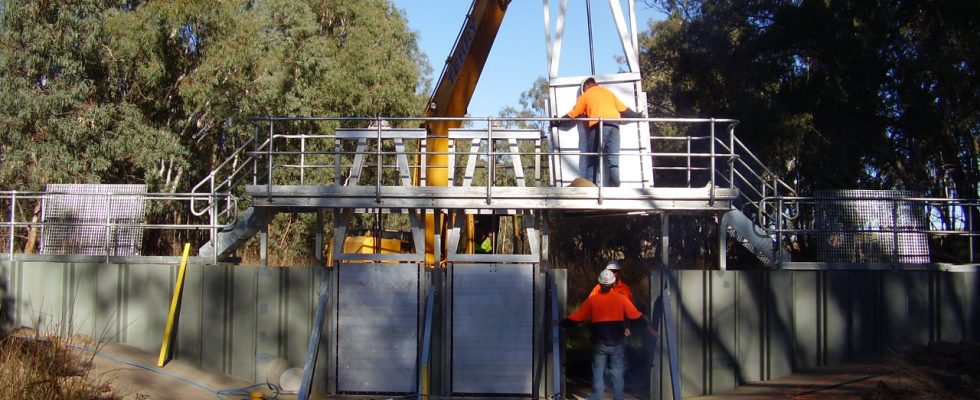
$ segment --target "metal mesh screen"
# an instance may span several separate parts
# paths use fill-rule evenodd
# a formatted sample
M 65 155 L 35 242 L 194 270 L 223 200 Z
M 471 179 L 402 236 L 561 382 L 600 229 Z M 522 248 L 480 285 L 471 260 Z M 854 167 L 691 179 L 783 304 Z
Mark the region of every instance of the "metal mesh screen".
M 419 344 L 419 265 L 405 263 L 401 264 L 342 264 L 339 268 L 339 289 L 337 327 L 337 390 L 344 393 L 409 393 L 415 388 L 417 370 L 416 366 Z
M 507 394 L 523 397 L 532 392 L 534 349 L 534 266 L 530 264 L 454 264 L 452 271 L 452 392 L 456 394 L 481 395 L 492 394 L 496 395 Z
M 879 262 L 928 263 L 930 259 L 928 238 L 925 232 L 928 227 L 927 211 L 920 203 L 904 200 L 917 195 L 911 191 L 870 190 L 839 190 L 818 192 L 816 196 L 827 199 L 816 202 L 814 210 L 814 227 L 819 231 L 828 231 L 814 235 L 821 260 L 840 262 Z
M 145 205 L 144 196 L 146 189 L 145 185 L 55 184 L 48 184 L 42 203 L 42 222 L 40 248 L 40 254 L 57 254 L 129 256 L 140 255 L 143 232 L 142 226 L 134 226 L 142 223 L 144 219 Z

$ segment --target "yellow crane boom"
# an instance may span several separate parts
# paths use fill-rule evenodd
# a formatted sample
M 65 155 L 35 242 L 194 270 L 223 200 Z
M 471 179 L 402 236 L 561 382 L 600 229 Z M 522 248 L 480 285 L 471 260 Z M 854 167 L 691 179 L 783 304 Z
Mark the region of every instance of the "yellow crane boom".
M 458 36 L 451 55 L 447 60 L 439 79 L 424 113 L 425 117 L 465 117 L 468 106 L 510 1 L 511 0 L 474 0 Z M 462 121 L 429 121 L 426 125 L 427 133 L 426 186 L 447 186 L 448 182 L 449 149 L 448 130 L 460 126 Z M 442 231 L 442 227 L 435 228 L 435 215 L 429 213 L 426 217 L 426 260 L 431 265 L 436 262 L 434 255 L 434 237 L 435 229 Z

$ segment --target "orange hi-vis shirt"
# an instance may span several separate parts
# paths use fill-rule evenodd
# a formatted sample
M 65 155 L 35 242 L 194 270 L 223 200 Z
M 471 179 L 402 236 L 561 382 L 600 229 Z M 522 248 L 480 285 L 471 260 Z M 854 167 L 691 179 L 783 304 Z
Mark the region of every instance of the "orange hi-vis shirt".
M 613 292 L 619 293 L 625 296 L 632 302 L 633 300 L 633 295 L 629 286 L 617 279 L 616 283 L 612 289 Z M 596 284 L 593 289 L 589 296 L 590 297 L 597 295 L 600 291 L 601 285 Z
M 567 115 L 572 118 L 577 118 L 583 116 L 590 118 L 621 118 L 621 113 L 629 108 L 612 92 L 602 86 L 593 86 L 584 92 L 577 100 L 571 111 Z M 589 121 L 587 126 L 592 127 L 598 124 L 598 121 Z
M 562 321 L 561 325 L 567 327 L 591 319 L 591 337 L 593 343 L 603 343 L 607 345 L 617 345 L 624 342 L 624 332 L 626 328 L 626 320 L 639 320 L 644 316 L 636 308 L 630 300 L 621 294 L 611 291 L 586 298 L 578 310 Z

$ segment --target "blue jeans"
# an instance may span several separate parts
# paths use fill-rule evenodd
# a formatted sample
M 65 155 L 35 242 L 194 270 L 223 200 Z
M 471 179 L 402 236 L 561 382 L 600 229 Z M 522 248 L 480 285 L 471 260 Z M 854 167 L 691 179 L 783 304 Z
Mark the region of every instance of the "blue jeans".
M 592 393 L 588 400 L 601 400 L 604 389 L 604 375 L 607 364 L 609 368 L 613 387 L 613 400 L 623 400 L 624 398 L 624 344 L 622 343 L 613 346 L 609 346 L 602 343 L 593 343 L 592 388 Z
M 608 187 L 620 187 L 619 154 L 621 146 L 619 127 L 615 124 L 602 124 L 602 141 L 601 148 L 604 155 L 605 164 L 608 175 L 603 177 L 603 186 Z M 586 158 L 585 177 L 598 185 L 599 181 L 598 155 L 591 155 Z M 589 134 L 593 137 L 588 141 L 589 147 L 586 151 L 590 153 L 598 153 L 600 148 L 598 132 L 599 124 L 589 129 Z

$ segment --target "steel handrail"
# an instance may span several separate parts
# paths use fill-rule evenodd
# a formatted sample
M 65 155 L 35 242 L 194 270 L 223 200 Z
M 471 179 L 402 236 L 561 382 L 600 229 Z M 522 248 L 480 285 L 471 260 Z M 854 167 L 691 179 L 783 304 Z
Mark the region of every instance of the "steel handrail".
M 117 222 L 109 218 L 98 222 L 78 222 L 46 220 L 42 218 L 36 221 L 28 220 L 17 221 L 17 207 L 25 202 L 42 201 L 57 196 L 71 196 L 107 198 L 107 203 L 111 204 L 115 198 L 138 198 L 145 202 L 190 202 L 201 195 L 194 193 L 103 193 L 56 191 L 0 191 L 0 200 L 9 200 L 8 209 L 5 214 L 10 218 L 6 221 L 0 221 L 0 231 L 5 231 L 9 234 L 7 243 L 9 259 L 13 260 L 16 230 L 26 228 L 67 227 L 83 227 L 104 228 L 109 232 L 113 232 L 118 229 L 138 228 L 152 230 L 192 230 L 225 229 L 233 227 L 234 221 L 222 224 L 204 223 L 157 223 L 144 221 L 138 222 Z M 233 205 L 237 204 L 237 197 L 228 196 L 229 202 Z M 217 194 L 216 197 L 222 197 L 227 195 Z
M 203 179 L 199 183 L 192 187 L 190 192 L 194 194 L 201 193 L 201 189 L 206 186 L 208 187 L 208 202 L 204 208 L 199 210 L 195 205 L 197 198 L 191 198 L 190 207 L 191 213 L 196 216 L 201 216 L 212 211 L 214 196 L 218 193 L 227 188 L 223 193 L 231 196 L 231 190 L 239 179 L 244 179 L 243 175 L 238 174 L 257 160 L 248 153 L 247 148 L 256 142 L 256 137 L 248 138 L 245 143 L 235 150 L 221 163 L 215 168 Z M 215 183 L 215 178 L 219 172 L 226 168 L 231 163 L 238 161 L 241 154 L 247 155 L 240 164 L 232 168 L 232 171 L 220 183 Z M 268 141 L 259 146 L 261 147 L 267 145 Z M 224 214 L 223 210 L 217 214 Z
M 524 138 L 528 133 L 537 132 L 533 129 L 497 129 L 496 121 L 511 122 L 520 121 L 540 123 L 554 121 L 590 121 L 631 123 L 635 122 L 654 123 L 658 122 L 708 124 L 729 123 L 729 134 L 737 121 L 732 119 L 688 118 L 625 118 L 615 119 L 581 118 L 570 119 L 521 117 L 493 118 L 443 117 L 393 117 L 389 118 L 367 117 L 356 118 L 340 117 L 262 117 L 252 119 L 254 123 L 279 123 L 291 121 L 339 121 L 373 123 L 372 127 L 354 128 L 329 128 L 337 131 L 346 130 L 364 131 L 350 138 L 334 134 L 277 134 L 271 125 L 267 142 L 279 140 L 300 140 L 303 144 L 298 151 L 291 145 L 274 149 L 265 145 L 247 153 L 255 159 L 260 161 L 264 156 L 266 164 L 274 157 L 300 157 L 297 162 L 287 162 L 275 165 L 269 164 L 268 183 L 273 179 L 275 168 L 299 168 L 301 177 L 307 168 L 330 169 L 330 162 L 307 164 L 306 157 L 310 155 L 323 155 L 336 157 L 332 166 L 339 171 L 352 164 L 341 165 L 341 156 L 371 155 L 379 157 L 401 154 L 417 155 L 428 154 L 466 155 L 471 152 L 452 151 L 435 153 L 421 150 L 396 152 L 378 147 L 372 150 L 356 151 L 342 151 L 334 144 L 335 150 L 308 150 L 310 140 L 367 140 L 374 142 L 397 139 L 408 140 L 424 140 L 432 136 L 418 137 L 420 128 L 383 127 L 379 119 L 390 121 L 474 121 L 486 123 L 486 127 L 457 129 L 457 135 L 449 134 L 450 139 L 481 139 L 493 143 L 509 140 L 524 140 L 539 143 L 549 137 L 545 129 L 540 129 L 540 134 Z M 731 151 L 723 142 L 721 137 L 716 137 L 712 127 L 712 136 L 673 137 L 669 136 L 650 136 L 651 145 L 649 149 L 620 151 L 620 156 L 628 157 L 688 157 L 687 167 L 661 167 L 656 161 L 650 167 L 652 171 L 673 171 L 688 170 L 688 185 L 691 172 L 709 170 L 717 171 L 708 175 L 712 184 L 719 175 L 721 165 L 713 161 L 719 156 L 740 163 L 741 155 Z M 535 143 L 535 152 L 525 151 L 499 151 L 491 146 L 486 149 L 492 152 L 494 157 L 501 156 L 525 157 L 529 156 L 546 158 L 544 168 L 551 169 L 554 157 L 573 155 L 602 155 L 601 151 L 593 152 L 571 151 L 539 151 L 540 145 Z M 648 150 L 656 147 L 655 143 L 672 141 L 722 143 L 719 151 L 710 153 L 686 152 L 655 152 Z M 707 159 L 711 167 L 690 164 L 692 159 Z M 489 176 L 494 176 L 498 165 L 490 162 L 486 167 Z M 492 195 L 492 186 L 498 184 L 491 179 L 488 183 L 488 202 Z M 383 182 L 378 175 L 375 184 L 378 196 Z M 722 176 L 721 181 L 734 188 L 734 183 Z M 540 172 L 540 164 L 534 163 L 536 177 Z M 710 184 L 712 199 L 717 185 Z M 376 167 L 385 169 L 389 165 L 376 163 Z M 765 181 L 757 175 L 756 181 Z M 417 164 L 409 168 L 420 168 Z M 756 193 L 756 198 L 764 193 Z

